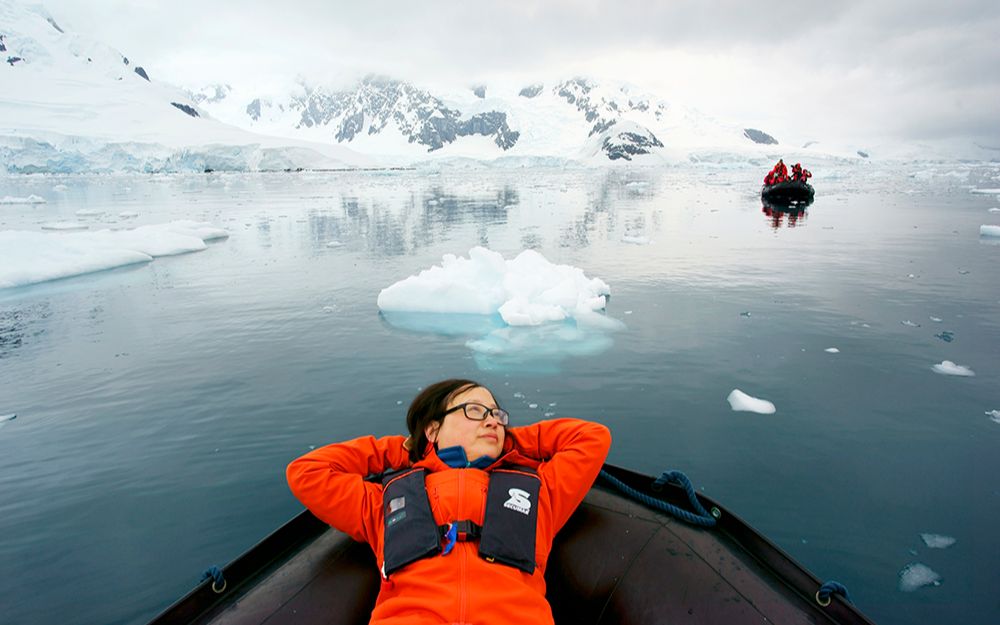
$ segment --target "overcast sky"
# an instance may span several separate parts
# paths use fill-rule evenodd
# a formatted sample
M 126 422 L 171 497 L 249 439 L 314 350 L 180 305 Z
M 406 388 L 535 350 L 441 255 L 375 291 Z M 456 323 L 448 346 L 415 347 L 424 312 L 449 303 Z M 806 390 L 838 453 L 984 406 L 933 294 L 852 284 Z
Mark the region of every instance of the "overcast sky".
M 1000 32 L 1000 3 L 996 0 L 923 0 L 811 1 L 771 3 L 773 15 L 765 15 L 745 1 L 523 0 L 462 1 L 304 0 L 49 0 L 43 4 L 64 27 L 101 39 L 144 66 L 152 76 L 191 88 L 220 81 L 264 91 L 300 75 L 341 84 L 371 71 L 413 81 L 469 85 L 482 82 L 551 80 L 579 75 L 626 80 L 667 100 L 682 102 L 741 125 L 756 126 L 788 141 L 822 137 L 934 139 L 962 137 L 1000 148 L 1000 47 L 994 42 Z

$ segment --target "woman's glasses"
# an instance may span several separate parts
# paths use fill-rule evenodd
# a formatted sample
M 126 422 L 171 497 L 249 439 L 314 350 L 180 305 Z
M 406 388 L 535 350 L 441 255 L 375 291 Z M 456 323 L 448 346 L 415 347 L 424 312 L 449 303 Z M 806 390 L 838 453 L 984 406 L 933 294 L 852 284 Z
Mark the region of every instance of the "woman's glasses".
M 492 415 L 500 425 L 506 426 L 509 421 L 509 413 L 499 407 L 491 408 L 481 404 L 473 402 L 467 402 L 453 407 L 445 411 L 444 416 L 456 411 L 462 409 L 466 418 L 476 421 L 484 421 L 487 417 Z

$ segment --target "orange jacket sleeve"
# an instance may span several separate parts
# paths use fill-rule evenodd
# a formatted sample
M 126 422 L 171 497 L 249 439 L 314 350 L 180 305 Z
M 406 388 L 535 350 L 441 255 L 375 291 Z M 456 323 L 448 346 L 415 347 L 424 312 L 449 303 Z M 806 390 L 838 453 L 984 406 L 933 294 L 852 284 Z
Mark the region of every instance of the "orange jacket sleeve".
M 292 494 L 320 519 L 355 539 L 375 546 L 381 517 L 381 485 L 365 481 L 364 477 L 409 466 L 408 452 L 403 447 L 404 436 L 389 436 L 377 439 L 371 435 L 340 443 L 332 444 L 316 449 L 293 461 L 285 471 Z
M 509 433 L 514 438 L 514 445 L 520 454 L 542 461 L 537 471 L 549 493 L 553 515 L 553 530 L 558 532 L 582 501 L 597 477 L 607 456 L 611 442 L 611 433 L 605 425 L 576 419 L 565 418 L 545 421 L 510 429 Z

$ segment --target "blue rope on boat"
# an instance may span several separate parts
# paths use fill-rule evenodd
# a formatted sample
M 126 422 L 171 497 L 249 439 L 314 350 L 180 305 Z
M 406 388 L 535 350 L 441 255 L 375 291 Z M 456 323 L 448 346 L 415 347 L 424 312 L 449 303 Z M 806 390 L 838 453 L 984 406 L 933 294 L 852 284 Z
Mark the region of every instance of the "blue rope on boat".
M 834 580 L 830 580 L 823 583 L 816 594 L 818 600 L 821 605 L 827 605 L 830 601 L 830 597 L 834 594 L 841 595 L 846 601 L 851 601 L 847 588 L 842 584 Z
M 226 582 L 222 570 L 216 566 L 211 566 L 203 572 L 202 576 L 199 583 L 209 579 L 213 579 L 212 590 L 219 594 L 224 591 L 226 587 Z
M 683 487 L 693 508 L 699 514 L 694 514 L 661 500 L 649 496 L 627 485 L 610 474 L 605 470 L 601 470 L 600 476 L 628 496 L 648 506 L 668 513 L 688 523 L 704 527 L 714 527 L 718 520 L 708 513 L 701 504 L 689 479 L 681 471 L 665 471 L 653 484 L 653 489 L 658 488 L 670 482 L 676 483 Z

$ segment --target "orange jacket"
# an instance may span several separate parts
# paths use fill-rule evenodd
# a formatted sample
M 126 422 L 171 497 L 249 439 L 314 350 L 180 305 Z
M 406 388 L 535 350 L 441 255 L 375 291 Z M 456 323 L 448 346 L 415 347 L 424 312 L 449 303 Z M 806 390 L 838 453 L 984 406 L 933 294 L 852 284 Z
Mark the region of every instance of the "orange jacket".
M 509 566 L 488 562 L 478 557 L 476 541 L 458 542 L 450 554 L 433 556 L 416 561 L 383 580 L 370 623 L 382 625 L 455 624 L 553 624 L 551 609 L 545 598 L 545 565 L 555 534 L 571 516 L 598 475 L 610 447 L 610 433 L 604 425 L 573 419 L 556 419 L 508 429 L 502 458 L 488 469 L 454 469 L 443 463 L 433 451 L 413 466 L 427 468 L 426 488 L 436 523 L 441 525 L 461 519 L 483 524 L 490 469 L 508 463 L 536 468 L 541 481 L 536 532 L 536 569 L 531 575 Z M 365 476 L 410 466 L 402 436 L 366 437 L 321 447 L 291 462 L 286 473 L 293 494 L 317 517 L 354 538 L 372 546 L 379 567 L 383 566 L 383 508 L 381 484 L 363 481 Z

